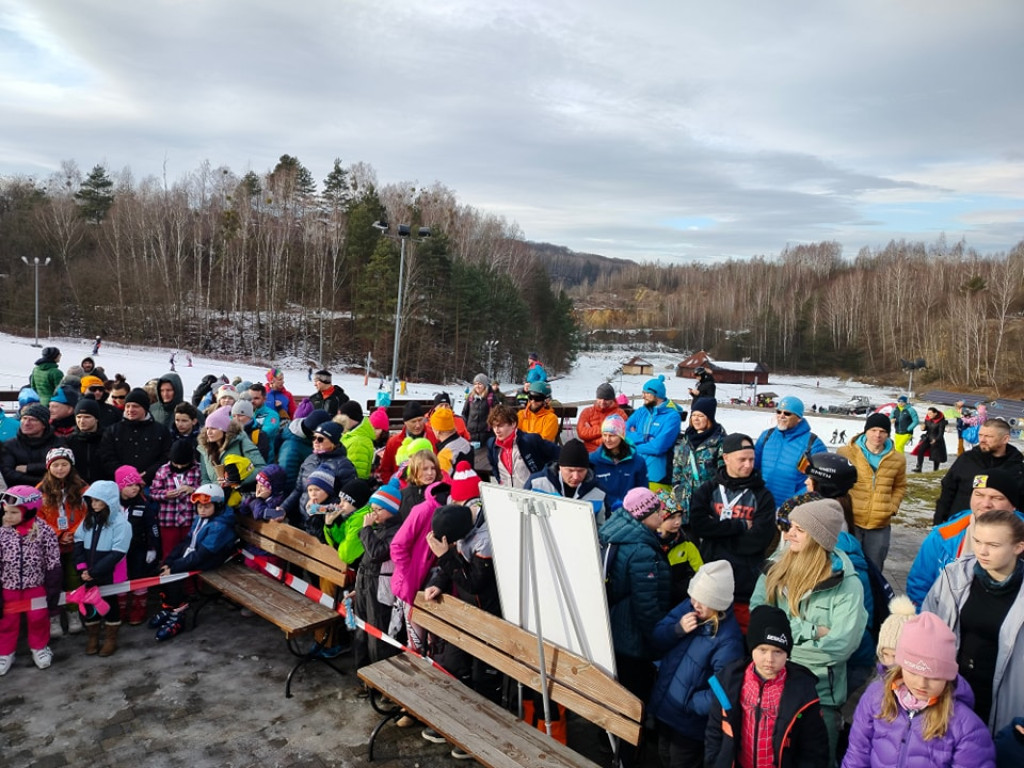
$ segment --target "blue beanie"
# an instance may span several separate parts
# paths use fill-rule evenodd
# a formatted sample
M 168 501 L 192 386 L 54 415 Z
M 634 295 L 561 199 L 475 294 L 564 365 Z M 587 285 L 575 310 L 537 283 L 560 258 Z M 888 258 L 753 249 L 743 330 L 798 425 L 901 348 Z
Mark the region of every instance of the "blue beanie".
M 643 392 L 648 392 L 653 394 L 659 399 L 667 399 L 664 381 L 664 375 L 660 375 L 656 378 L 653 378 L 647 381 L 643 387 Z
M 705 396 L 696 398 L 693 402 L 691 408 L 691 412 L 699 412 L 705 415 L 710 421 L 714 422 L 716 417 L 717 407 L 717 402 L 715 398 Z
M 794 396 L 785 396 L 778 402 L 777 410 L 789 412 L 794 414 L 801 418 L 804 418 L 804 404 L 800 399 Z

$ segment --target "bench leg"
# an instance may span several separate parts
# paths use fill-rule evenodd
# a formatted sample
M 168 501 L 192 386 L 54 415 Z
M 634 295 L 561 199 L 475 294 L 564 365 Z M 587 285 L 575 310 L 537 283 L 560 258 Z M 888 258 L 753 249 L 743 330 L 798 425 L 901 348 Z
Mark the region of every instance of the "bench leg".
M 374 729 L 370 736 L 368 748 L 368 762 L 373 762 L 374 758 L 374 753 L 375 741 L 379 733 L 388 722 L 392 720 L 396 720 L 401 716 L 402 712 L 401 708 L 396 708 L 393 712 L 387 713 Z
M 291 689 L 292 680 L 296 672 L 305 665 L 317 661 L 321 662 L 340 675 L 345 676 L 344 670 L 334 666 L 329 660 L 318 656 L 323 647 L 319 642 L 314 642 L 310 649 L 304 653 L 297 650 L 297 645 L 294 640 L 288 640 L 287 645 L 292 654 L 300 657 L 298 662 L 293 666 L 288 675 L 286 681 L 286 688 L 285 692 L 286 698 L 292 698 Z

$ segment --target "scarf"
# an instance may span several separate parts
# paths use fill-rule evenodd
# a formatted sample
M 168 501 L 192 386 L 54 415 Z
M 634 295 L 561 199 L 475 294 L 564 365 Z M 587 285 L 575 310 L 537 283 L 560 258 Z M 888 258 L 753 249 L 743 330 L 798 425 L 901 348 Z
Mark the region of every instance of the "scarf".
M 996 581 L 977 561 L 974 566 L 974 576 L 978 578 L 984 588 L 989 594 L 998 596 L 1017 592 L 1024 578 L 1024 561 L 1018 559 L 1012 574 L 1002 581 Z

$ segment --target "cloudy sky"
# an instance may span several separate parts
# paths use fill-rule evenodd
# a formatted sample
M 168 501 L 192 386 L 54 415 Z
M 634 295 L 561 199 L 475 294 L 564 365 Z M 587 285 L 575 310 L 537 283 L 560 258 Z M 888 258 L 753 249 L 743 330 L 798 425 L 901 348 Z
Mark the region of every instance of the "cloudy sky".
M 372 164 L 381 182 L 443 183 L 464 203 L 517 221 L 527 238 L 636 260 L 706 260 L 776 253 L 789 243 L 836 239 L 848 257 L 894 238 L 965 240 L 983 253 L 1008 249 L 1024 238 L 1024 4 L 1017 0 L 782 0 L 778 2 L 681 0 L 301 0 L 0 0 L 0 174 L 48 175 L 66 158 L 87 169 L 97 164 L 178 178 L 207 160 L 239 172 L 269 170 L 283 152 L 295 155 L 321 180 L 335 159 Z

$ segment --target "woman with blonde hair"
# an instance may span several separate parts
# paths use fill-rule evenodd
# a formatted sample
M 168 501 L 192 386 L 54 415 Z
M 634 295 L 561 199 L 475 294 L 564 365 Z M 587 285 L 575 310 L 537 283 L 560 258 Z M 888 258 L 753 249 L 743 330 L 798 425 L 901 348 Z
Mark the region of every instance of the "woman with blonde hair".
M 792 660 L 810 669 L 818 677 L 817 689 L 828 734 L 830 760 L 834 762 L 841 721 L 840 709 L 847 699 L 846 663 L 860 643 L 868 618 L 864 604 L 864 590 L 849 557 L 835 547 L 844 522 L 842 506 L 835 499 L 822 499 L 799 505 L 793 509 L 787 521 L 780 520 L 786 546 L 758 580 L 750 602 L 751 609 L 764 603 L 778 607 L 787 613 L 793 630 Z
M 895 666 L 881 679 L 870 685 L 857 707 L 842 768 L 951 768 L 965 766 L 973 768 L 995 768 L 995 750 L 992 738 L 973 708 L 974 698 L 969 685 L 958 675 L 956 637 L 937 615 L 925 612 L 905 623 L 896 646 Z

